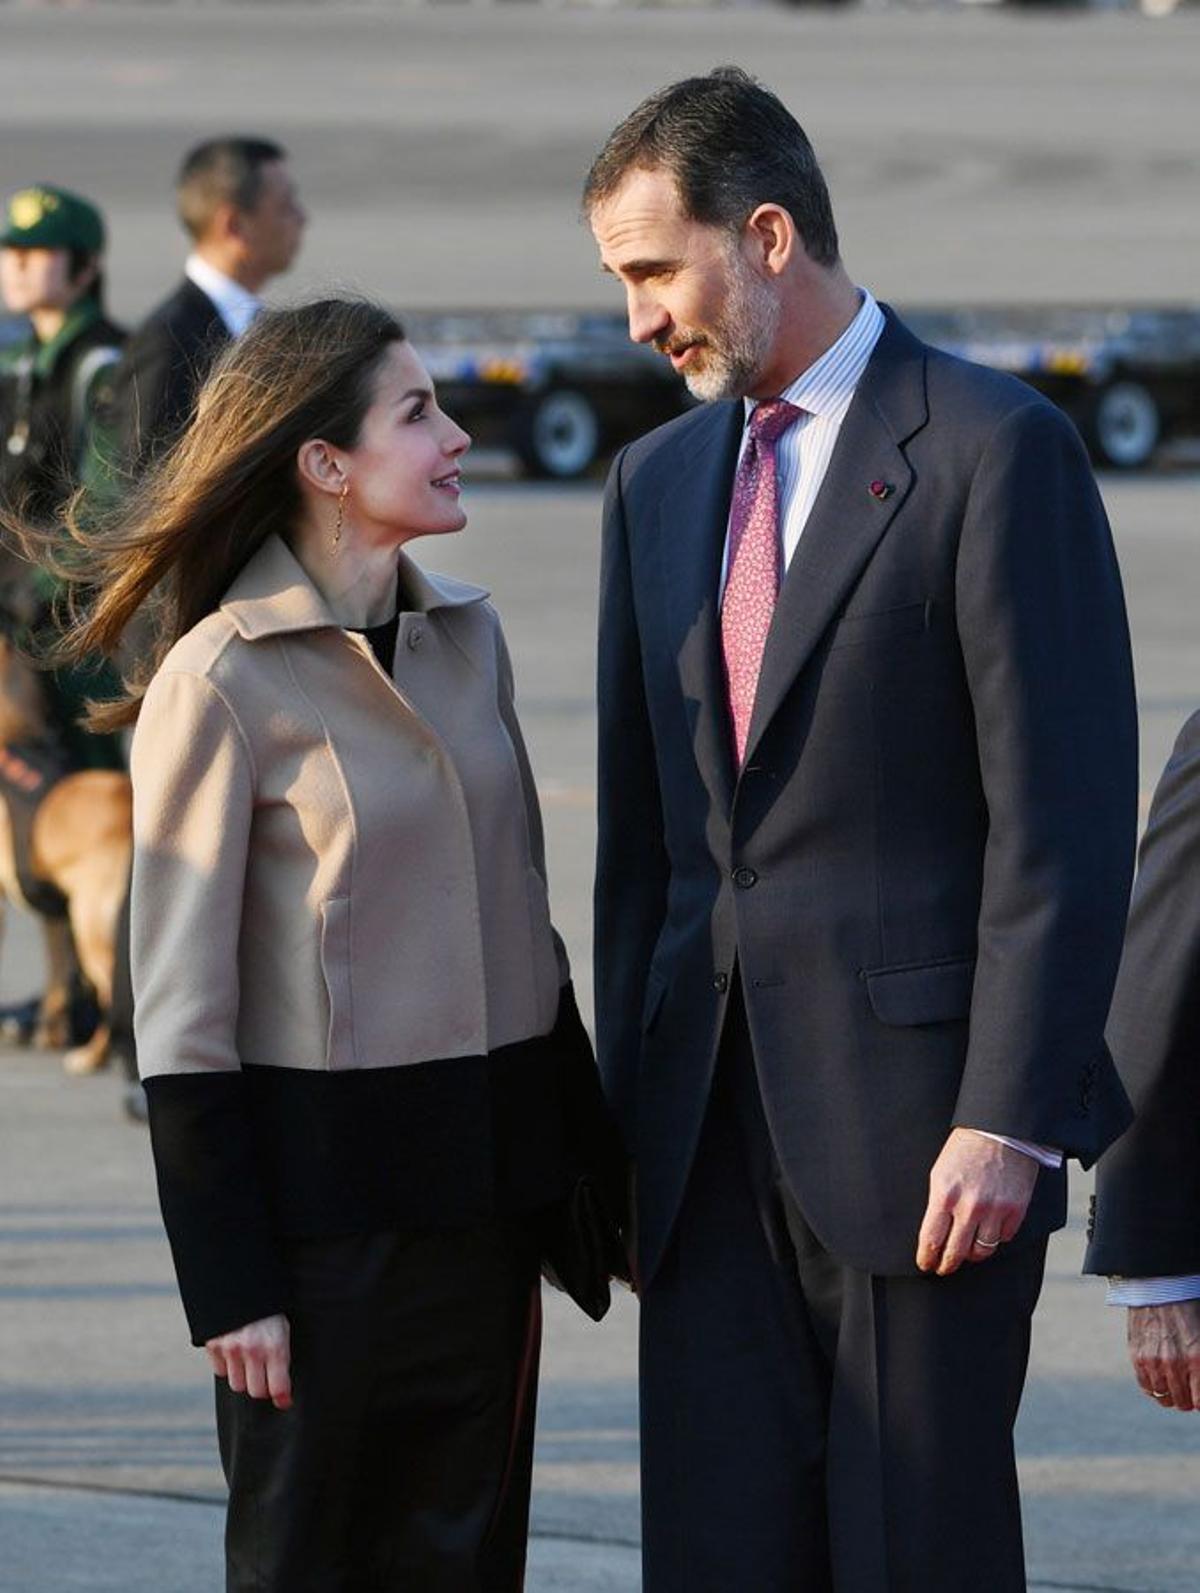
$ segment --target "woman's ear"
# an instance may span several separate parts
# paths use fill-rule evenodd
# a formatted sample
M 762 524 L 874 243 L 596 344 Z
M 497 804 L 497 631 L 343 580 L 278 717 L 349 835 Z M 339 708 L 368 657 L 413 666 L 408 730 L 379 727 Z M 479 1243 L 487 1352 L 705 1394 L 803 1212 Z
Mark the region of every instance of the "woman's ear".
M 309 439 L 302 444 L 297 455 L 297 468 L 302 482 L 312 489 L 327 495 L 338 496 L 342 492 L 347 477 L 335 451 L 321 439 Z

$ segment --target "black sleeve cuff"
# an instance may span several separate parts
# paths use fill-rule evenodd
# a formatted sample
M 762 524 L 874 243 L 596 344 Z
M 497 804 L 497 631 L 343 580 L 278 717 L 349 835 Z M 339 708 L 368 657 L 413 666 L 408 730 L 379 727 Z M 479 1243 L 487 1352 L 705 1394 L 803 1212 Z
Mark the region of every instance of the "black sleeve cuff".
M 557 1044 L 569 1156 L 578 1171 L 594 1177 L 613 1218 L 623 1225 L 624 1211 L 627 1202 L 629 1158 L 615 1119 L 604 1094 L 591 1043 L 578 1009 L 571 981 L 561 986 L 559 1006 L 553 1036 Z
M 161 1207 L 191 1335 L 195 1345 L 289 1308 L 286 1274 L 261 1186 L 243 1075 L 239 1073 L 156 1075 L 145 1080 L 150 1129 Z

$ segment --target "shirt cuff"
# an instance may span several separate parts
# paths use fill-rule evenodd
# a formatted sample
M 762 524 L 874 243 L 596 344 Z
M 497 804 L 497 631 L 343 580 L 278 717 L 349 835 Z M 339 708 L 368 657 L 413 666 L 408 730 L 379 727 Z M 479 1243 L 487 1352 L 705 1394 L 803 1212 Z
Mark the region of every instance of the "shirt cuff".
M 1109 1279 L 1107 1304 L 1132 1307 L 1167 1304 L 1200 1298 L 1200 1275 L 1182 1275 L 1171 1277 L 1136 1278 L 1116 1277 Z
M 1056 1149 L 982 1130 L 972 1130 L 983 1136 L 1029 1156 L 1044 1166 L 1053 1169 L 1061 1168 L 1063 1164 L 1063 1153 Z

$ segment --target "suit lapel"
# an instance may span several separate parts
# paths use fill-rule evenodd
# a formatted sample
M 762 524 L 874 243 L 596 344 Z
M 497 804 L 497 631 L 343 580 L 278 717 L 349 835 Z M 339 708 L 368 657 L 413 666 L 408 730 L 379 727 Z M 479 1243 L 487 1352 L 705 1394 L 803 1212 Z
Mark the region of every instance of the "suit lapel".
M 719 810 L 728 812 L 733 786 L 730 741 L 721 658 L 718 600 L 721 566 L 737 455 L 742 432 L 744 409 L 740 402 L 713 404 L 680 447 L 679 463 L 670 493 L 660 508 L 660 539 L 673 647 L 689 719 L 696 762 Z
M 913 473 L 901 445 L 925 423 L 924 348 L 888 311 L 888 320 L 844 421 L 826 475 L 787 572 L 768 634 L 748 739 L 747 758 L 850 591 L 912 488 Z M 885 483 L 890 489 L 884 497 L 872 495 L 871 483 Z

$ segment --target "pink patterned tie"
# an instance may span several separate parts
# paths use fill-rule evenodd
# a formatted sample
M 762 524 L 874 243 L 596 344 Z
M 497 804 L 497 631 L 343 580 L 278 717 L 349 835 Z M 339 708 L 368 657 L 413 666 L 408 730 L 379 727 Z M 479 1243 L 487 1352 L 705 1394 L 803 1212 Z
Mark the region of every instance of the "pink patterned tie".
M 782 576 L 782 552 L 779 532 L 775 447 L 779 438 L 805 411 L 780 398 L 758 403 L 750 415 L 747 440 L 736 472 L 730 517 L 727 577 L 721 612 L 721 631 L 728 700 L 738 767 L 743 763 L 763 653 Z

